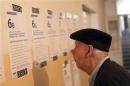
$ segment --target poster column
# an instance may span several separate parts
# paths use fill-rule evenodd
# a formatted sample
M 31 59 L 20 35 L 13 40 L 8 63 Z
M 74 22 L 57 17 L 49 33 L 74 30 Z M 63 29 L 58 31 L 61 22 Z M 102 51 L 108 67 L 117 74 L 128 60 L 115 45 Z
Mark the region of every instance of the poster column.
M 67 28 L 68 32 L 67 30 L 68 34 L 68 45 L 69 43 L 68 47 L 69 45 L 69 50 L 75 49 L 74 48 L 74 40 L 70 39 L 69 35 L 70 37 L 70 35 L 73 31 L 73 17 L 71 13 L 67 12 L 66 15 L 66 24 Z
M 79 70 L 73 58 L 70 59 L 72 59 L 71 62 L 72 60 L 71 64 L 72 68 L 72 73 L 73 85 L 76 86 L 80 86 L 80 75 Z
M 73 32 L 77 31 L 78 30 L 82 29 L 82 27 L 81 29 L 79 23 L 80 19 L 79 21 L 79 15 L 75 14 L 73 16 L 73 28 L 74 26 Z
M 47 35 L 45 35 L 45 31 L 43 30 L 46 28 L 44 28 L 42 23 L 44 23 L 43 18 L 41 14 L 42 13 L 40 9 L 41 8 L 38 8 L 34 6 L 32 6 L 31 9 L 31 20 L 32 32 L 32 36 L 33 40 L 32 38 L 33 44 L 33 51 L 35 66 L 42 68 L 43 67 L 47 65 L 48 57 L 48 42 Z
M 70 61 L 69 60 L 65 60 L 63 66 L 63 72 L 64 82 L 64 86 L 72 86 L 72 78 L 71 74 Z
M 54 61 L 58 59 L 59 51 L 59 38 L 58 29 L 57 28 L 59 27 L 56 27 L 57 21 L 57 16 L 55 12 L 53 11 L 55 10 L 49 9 L 46 10 L 47 16 L 46 17 L 47 19 L 47 23 L 46 21 L 48 31 L 48 35 L 49 47 L 49 51 L 51 59 L 52 60 Z
M 68 36 L 67 32 L 67 28 L 65 20 L 65 12 L 59 12 L 58 24 L 59 30 L 59 41 L 60 53 L 64 55 L 65 57 L 67 55 L 68 49 L 68 38 L 67 34 Z
M 3 20 L 5 25 L 5 29 L 7 29 L 8 43 L 9 56 L 10 60 L 11 71 L 11 75 L 14 77 L 20 78 L 21 77 L 28 74 L 28 69 L 31 69 L 32 67 L 32 56 L 30 43 L 28 31 L 27 22 L 28 22 L 26 16 L 26 11 L 25 13 L 26 8 L 23 6 L 19 4 L 16 4 L 12 2 L 8 2 L 4 1 L 2 5 L 3 5 L 3 10 L 2 14 L 4 18 Z

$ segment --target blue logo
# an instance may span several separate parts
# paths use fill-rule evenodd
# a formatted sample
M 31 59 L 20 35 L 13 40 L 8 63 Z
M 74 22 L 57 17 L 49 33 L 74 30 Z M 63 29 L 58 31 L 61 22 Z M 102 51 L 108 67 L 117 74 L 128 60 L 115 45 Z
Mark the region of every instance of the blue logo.
M 33 28 L 37 28 L 37 24 L 33 21 L 35 20 L 32 20 L 32 26 Z
M 8 22 L 8 27 L 11 28 L 15 28 L 15 26 L 11 19 L 9 17 Z

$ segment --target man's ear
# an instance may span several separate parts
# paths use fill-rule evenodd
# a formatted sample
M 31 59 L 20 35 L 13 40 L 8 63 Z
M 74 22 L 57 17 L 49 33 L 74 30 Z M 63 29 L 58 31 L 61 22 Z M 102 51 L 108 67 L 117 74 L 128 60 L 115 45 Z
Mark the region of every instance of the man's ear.
M 88 52 L 88 56 L 92 56 L 94 49 L 95 48 L 91 45 L 88 45 L 89 49 Z

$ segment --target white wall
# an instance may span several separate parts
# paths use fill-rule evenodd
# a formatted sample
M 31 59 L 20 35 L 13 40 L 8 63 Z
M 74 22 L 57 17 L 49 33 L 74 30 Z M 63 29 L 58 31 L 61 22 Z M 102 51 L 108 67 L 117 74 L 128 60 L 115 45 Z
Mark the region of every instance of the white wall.
M 117 14 L 119 15 L 130 14 L 130 0 L 117 0 Z

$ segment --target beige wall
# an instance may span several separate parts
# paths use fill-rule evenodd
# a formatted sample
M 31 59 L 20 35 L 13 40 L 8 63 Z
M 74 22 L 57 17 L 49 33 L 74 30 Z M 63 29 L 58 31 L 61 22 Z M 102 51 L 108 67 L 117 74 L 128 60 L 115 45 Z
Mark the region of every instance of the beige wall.
M 104 0 L 86 0 L 85 2 L 86 6 L 87 6 L 96 12 L 95 14 L 97 17 L 98 27 L 96 28 L 103 30 L 105 30 L 105 22 L 104 24 L 105 20 L 105 6 L 104 2 L 105 4 Z M 94 19 L 93 18 L 93 20 L 94 20 Z
M 122 52 L 121 41 L 121 37 L 120 22 L 119 17 L 116 13 L 116 0 L 105 0 L 105 10 L 106 8 L 105 12 L 105 16 L 106 20 L 105 19 L 106 25 L 106 32 L 110 33 L 111 34 L 113 38 L 111 50 L 110 55 L 112 60 L 114 60 L 120 64 L 123 65 L 122 56 Z
M 106 16 L 116 16 L 116 0 L 105 0 L 105 10 L 106 8 L 105 12 Z

